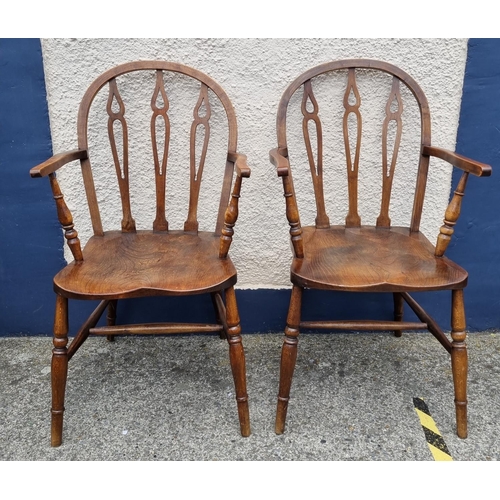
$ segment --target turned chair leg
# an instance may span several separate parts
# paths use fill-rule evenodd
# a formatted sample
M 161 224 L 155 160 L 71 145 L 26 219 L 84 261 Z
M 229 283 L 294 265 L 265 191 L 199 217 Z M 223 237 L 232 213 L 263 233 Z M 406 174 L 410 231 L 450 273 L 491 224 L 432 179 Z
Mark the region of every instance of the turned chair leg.
M 55 314 L 52 363 L 51 368 L 52 397 L 51 420 L 51 446 L 56 447 L 61 445 L 62 439 L 64 404 L 68 365 L 67 345 L 68 341 L 68 299 L 57 294 Z
M 403 321 L 404 303 L 404 299 L 400 293 L 393 293 L 394 307 L 394 321 Z M 402 330 L 395 330 L 393 334 L 397 337 L 402 337 Z
M 280 378 L 278 399 L 275 426 L 275 432 L 281 435 L 284 431 L 292 379 L 297 357 L 297 350 L 301 310 L 302 288 L 294 285 L 292 290 L 290 304 L 287 317 L 287 323 L 285 329 L 285 337 L 282 349 L 280 372 Z
M 451 320 L 452 328 L 451 336 L 453 341 L 452 344 L 451 359 L 455 396 L 457 431 L 457 435 L 461 438 L 467 438 L 467 383 L 468 361 L 466 343 L 466 334 L 465 330 L 466 326 L 463 294 L 463 290 L 452 290 L 452 316 Z
M 107 326 L 113 326 L 116 324 L 117 306 L 117 300 L 111 300 L 108 305 L 107 318 Z M 111 342 L 115 341 L 115 335 L 107 335 L 107 340 Z
M 227 338 L 229 345 L 229 351 L 230 361 L 235 387 L 241 435 L 245 437 L 250 436 L 250 424 L 248 398 L 246 387 L 246 376 L 245 357 L 242 342 L 240 320 L 238 312 L 235 292 L 233 287 L 226 290 L 226 317 L 228 329 L 227 334 Z

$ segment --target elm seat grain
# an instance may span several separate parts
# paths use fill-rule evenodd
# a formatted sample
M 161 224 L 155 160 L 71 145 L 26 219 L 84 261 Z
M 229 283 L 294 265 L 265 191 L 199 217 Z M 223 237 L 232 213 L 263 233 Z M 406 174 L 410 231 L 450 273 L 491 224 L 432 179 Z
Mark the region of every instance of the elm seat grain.
M 142 230 L 131 233 L 123 233 L 119 231 L 106 232 L 103 236 L 92 236 L 83 250 L 84 261 L 80 264 L 70 263 L 54 277 L 54 288 L 56 292 L 69 298 L 78 298 L 83 296 L 89 299 L 108 300 L 157 295 L 189 295 L 214 292 L 235 285 L 237 278 L 236 270 L 230 258 L 219 259 L 220 236 L 210 233 L 189 234 L 182 231 L 170 231 L 163 233 Z
M 446 257 L 439 258 L 434 255 L 434 247 L 421 232 L 411 233 L 408 228 L 398 227 L 382 230 L 369 226 L 362 226 L 358 228 L 347 228 L 343 226 L 333 226 L 327 229 L 318 229 L 314 227 L 303 227 L 302 237 L 305 249 L 304 258 L 294 258 L 291 267 L 291 280 L 293 284 L 307 288 L 315 288 L 328 290 L 386 292 L 440 290 L 465 287 L 468 275 L 466 271 Z
M 451 356 L 455 396 L 457 435 L 462 438 L 467 437 L 467 353 L 463 293 L 468 277 L 467 272 L 444 255 L 451 240 L 458 217 L 469 174 L 482 177 L 491 175 L 491 166 L 431 145 L 431 124 L 429 107 L 424 92 L 412 77 L 396 66 L 380 61 L 365 59 L 350 59 L 323 63 L 298 76 L 283 93 L 277 111 L 277 130 L 278 146 L 270 151 L 270 159 L 282 181 L 293 256 L 290 272 L 292 288 L 282 351 L 275 431 L 279 434 L 284 432 L 293 374 L 298 350 L 298 337 L 301 328 L 313 328 L 353 330 L 393 330 L 396 336 L 401 336 L 403 330 L 428 329 Z M 331 166 L 323 163 L 324 134 L 322 117 L 330 115 L 327 99 L 321 104 L 314 94 L 315 78 L 321 76 L 321 87 L 325 89 L 328 75 L 336 72 L 344 73 L 346 82 L 342 93 L 344 112 L 340 119 L 345 151 L 348 206 L 344 226 L 332 226 L 325 205 L 323 174 Z M 383 116 L 379 125 L 381 179 L 371 179 L 371 184 L 381 182 L 380 210 L 374 226 L 363 225 L 358 209 L 359 174 L 362 164 L 364 96 L 358 88 L 358 75 L 377 77 L 376 72 L 388 74 L 391 82 L 386 91 L 386 100 L 379 105 Z M 388 292 L 393 294 L 394 310 L 393 321 L 341 320 L 301 321 L 302 297 L 306 289 L 332 290 L 348 292 Z M 419 111 L 419 153 L 414 159 L 417 170 L 411 219 L 407 228 L 391 226 L 390 208 L 394 176 L 399 157 L 405 118 L 401 86 L 406 86 L 417 103 Z M 444 220 L 434 246 L 420 231 L 420 226 L 430 157 L 441 159 L 462 170 L 462 175 L 444 215 Z M 307 186 L 293 185 L 291 160 L 300 148 L 306 152 L 316 206 L 315 226 L 302 227 L 295 192 L 312 192 Z M 451 340 L 409 293 L 450 289 L 452 295 L 451 320 Z M 301 103 L 303 144 L 300 140 L 290 144 L 287 139 L 287 112 L 295 92 L 302 91 Z M 421 323 L 403 321 L 404 301 L 413 311 Z

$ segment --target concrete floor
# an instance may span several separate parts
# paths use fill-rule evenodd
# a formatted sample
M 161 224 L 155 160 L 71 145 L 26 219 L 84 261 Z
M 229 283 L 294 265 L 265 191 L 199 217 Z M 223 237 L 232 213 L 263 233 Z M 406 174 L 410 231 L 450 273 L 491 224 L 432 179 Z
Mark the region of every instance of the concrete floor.
M 69 369 L 63 446 L 50 448 L 50 361 L 51 337 L 22 337 L 0 338 L 0 461 L 73 460 L 114 460 L 279 461 L 285 460 L 338 461 L 364 460 L 389 461 L 433 461 L 413 405 L 414 396 L 424 399 L 455 461 L 500 460 L 500 333 L 475 333 L 469 335 L 469 437 L 463 441 L 456 436 L 450 356 L 429 333 L 406 333 L 400 339 L 388 333 L 360 334 L 305 334 L 300 335 L 299 350 L 285 434 L 278 436 L 273 432 L 282 334 L 244 334 L 252 432 L 249 438 L 240 437 L 226 342 L 214 336 L 120 337 L 112 344 L 101 338 L 90 338 L 71 361 Z

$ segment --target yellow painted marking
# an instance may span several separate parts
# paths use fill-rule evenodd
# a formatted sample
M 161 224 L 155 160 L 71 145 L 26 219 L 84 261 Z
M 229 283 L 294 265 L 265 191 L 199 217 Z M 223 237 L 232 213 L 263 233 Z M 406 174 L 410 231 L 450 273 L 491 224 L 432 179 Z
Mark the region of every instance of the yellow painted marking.
M 453 461 L 452 457 L 432 445 L 428 443 L 428 446 L 436 462 L 437 461 Z
M 445 442 L 434 421 L 430 414 L 427 406 L 422 398 L 413 398 L 414 404 L 414 408 L 418 416 L 430 451 L 435 461 L 453 461 Z M 419 407 L 421 407 L 424 411 L 420 410 Z
M 420 420 L 421 424 L 435 433 L 439 435 L 441 435 L 434 421 L 430 416 L 416 408 L 415 409 L 415 410 Z

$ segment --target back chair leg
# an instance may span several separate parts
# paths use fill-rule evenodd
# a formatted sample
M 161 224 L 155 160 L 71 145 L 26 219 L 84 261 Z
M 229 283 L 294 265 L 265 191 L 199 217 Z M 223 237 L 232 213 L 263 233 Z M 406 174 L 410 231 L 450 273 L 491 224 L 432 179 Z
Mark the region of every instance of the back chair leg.
M 222 320 L 221 320 L 215 297 L 217 293 L 213 292 L 210 294 L 216 317 L 216 320 L 218 324 L 223 324 Z M 226 339 L 227 336 L 225 330 L 221 330 L 218 336 L 222 339 Z M 223 293 L 222 291 L 221 294 Z
M 280 379 L 275 428 L 276 434 L 282 434 L 284 430 L 290 392 L 293 374 L 296 362 L 300 320 L 301 314 L 302 288 L 294 285 L 292 290 L 290 303 L 285 330 L 285 337 L 282 349 L 280 372 Z
M 68 339 L 68 299 L 57 294 L 55 314 L 52 363 L 51 368 L 52 398 L 51 421 L 51 446 L 56 447 L 61 445 L 62 439 L 64 404 L 67 375 L 68 363 L 67 347 Z
M 245 437 L 250 436 L 250 424 L 248 398 L 246 387 L 246 376 L 245 357 L 242 342 L 240 321 L 234 288 L 232 287 L 226 290 L 226 316 L 228 328 L 227 335 L 229 346 L 229 351 L 230 361 L 235 387 L 241 435 Z
M 400 293 L 395 292 L 393 293 L 394 307 L 394 321 L 403 321 L 404 303 L 404 299 Z M 393 334 L 397 337 L 402 337 L 402 330 L 395 330 Z
M 467 383 L 468 361 L 466 343 L 466 334 L 465 329 L 466 327 L 463 294 L 463 290 L 452 290 L 452 313 L 451 322 L 452 330 L 451 335 L 453 340 L 452 345 L 451 358 L 455 396 L 456 415 L 457 427 L 457 435 L 461 438 L 467 438 Z
M 107 326 L 114 326 L 116 322 L 117 308 L 117 300 L 111 300 L 109 303 L 108 307 L 107 318 Z M 107 340 L 111 342 L 115 341 L 115 335 L 107 335 Z

